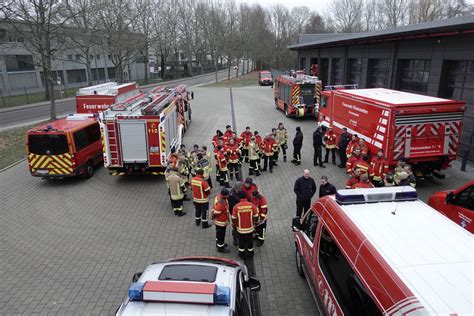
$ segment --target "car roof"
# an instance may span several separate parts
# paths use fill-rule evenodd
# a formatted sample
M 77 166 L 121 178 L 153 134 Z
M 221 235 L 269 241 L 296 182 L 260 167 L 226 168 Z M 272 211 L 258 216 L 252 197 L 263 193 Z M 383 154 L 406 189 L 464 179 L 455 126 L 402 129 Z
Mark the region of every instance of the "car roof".
M 385 262 L 385 269 L 390 268 L 430 313 L 437 314 L 464 313 L 471 314 L 474 309 L 473 284 L 473 275 L 474 257 L 473 248 L 474 242 L 473 235 L 454 223 L 450 220 L 419 200 L 396 202 L 362 203 L 358 204 L 340 205 L 336 202 L 335 197 L 326 197 L 327 204 L 331 205 L 331 218 L 337 218 L 337 213 L 343 216 L 338 224 L 343 226 L 345 237 L 351 236 L 350 244 L 359 249 L 357 254 L 349 259 L 357 266 L 357 260 L 374 261 L 373 256 L 369 260 L 367 252 L 361 251 L 363 245 L 368 243 Z M 354 193 L 371 190 L 375 191 L 380 189 L 355 189 Z M 385 283 L 393 282 L 393 279 Z
M 212 261 L 194 260 L 178 260 L 152 264 L 147 267 L 143 272 L 138 282 L 157 281 L 162 273 L 164 269 L 183 266 L 213 267 L 217 269 L 214 282 L 209 282 L 218 286 L 229 287 L 231 290 L 231 302 L 229 306 L 223 305 L 212 305 L 198 304 L 180 303 L 158 302 L 129 301 L 125 309 L 122 310 L 121 315 L 177 315 L 208 315 L 217 316 L 230 315 L 231 306 L 234 303 L 232 297 L 235 291 L 235 281 L 240 265 L 227 264 L 224 262 L 220 263 L 216 260 Z M 178 283 L 181 281 L 168 281 Z
M 74 114 L 67 117 L 50 122 L 32 128 L 27 132 L 45 132 L 48 128 L 48 126 L 51 126 L 51 132 L 57 132 L 71 131 L 80 128 L 84 126 L 90 125 L 95 122 L 98 123 L 97 120 L 89 115 Z

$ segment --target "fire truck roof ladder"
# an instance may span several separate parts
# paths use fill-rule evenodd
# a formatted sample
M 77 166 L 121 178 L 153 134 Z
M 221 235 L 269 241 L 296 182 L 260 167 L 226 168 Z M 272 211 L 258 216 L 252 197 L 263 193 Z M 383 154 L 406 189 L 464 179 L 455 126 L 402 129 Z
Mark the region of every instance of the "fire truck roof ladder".
M 328 85 L 324 87 L 324 90 L 329 91 L 347 89 L 358 89 L 358 84 L 348 84 L 344 85 Z
M 155 100 L 151 101 L 149 105 L 142 109 L 142 114 L 145 115 L 155 115 L 159 113 L 171 103 L 172 99 L 174 96 L 174 91 L 170 91 L 158 96 Z

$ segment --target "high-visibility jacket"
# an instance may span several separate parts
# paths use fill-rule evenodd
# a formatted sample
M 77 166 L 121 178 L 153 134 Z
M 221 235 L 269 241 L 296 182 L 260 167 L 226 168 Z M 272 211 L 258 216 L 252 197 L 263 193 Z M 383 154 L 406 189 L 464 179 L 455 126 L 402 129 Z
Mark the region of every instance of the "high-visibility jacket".
M 251 201 L 257 208 L 259 217 L 258 221 L 261 222 L 265 221 L 267 218 L 268 208 L 267 201 L 265 197 L 261 195 L 260 197 L 261 198 L 252 196 Z
M 361 173 L 362 176 L 362 174 L 366 174 L 370 177 L 373 177 L 374 174 L 372 168 L 369 163 L 361 159 L 359 159 L 353 168 L 353 170 L 359 169 Z
M 327 131 L 325 134 L 324 138 L 325 140 L 325 147 L 329 149 L 332 149 L 336 147 L 336 134 L 332 131 Z
M 355 168 L 356 165 L 361 158 L 362 157 L 353 155 L 347 160 L 346 165 L 346 171 L 348 174 L 352 174 L 354 172 Z
M 184 194 L 182 188 L 182 180 L 178 173 L 172 171 L 166 179 L 169 187 L 171 199 L 177 201 L 175 200 L 180 200 L 184 198 Z
M 226 171 L 228 171 L 228 166 L 227 168 L 228 163 L 227 162 L 227 158 L 225 156 L 223 151 L 222 151 L 218 153 L 218 162 L 219 170 L 223 172 Z
M 244 234 L 248 234 L 254 232 L 254 224 L 258 221 L 259 216 L 257 208 L 253 203 L 249 202 L 245 198 L 240 200 L 240 202 L 236 204 L 233 208 L 232 213 L 232 219 L 233 225 L 236 229 L 238 233 Z
M 250 160 L 255 160 L 259 159 L 259 148 L 257 143 L 252 141 L 252 142 L 249 143 L 248 147 L 249 153 L 248 151 L 248 156 Z
M 191 179 L 191 184 L 193 192 L 193 201 L 196 203 L 206 203 L 209 201 L 209 197 L 211 190 L 207 181 L 201 175 L 197 175 Z
M 288 138 L 288 134 L 286 129 L 284 128 L 282 129 L 277 129 L 277 141 L 278 145 L 282 145 L 287 143 Z
M 227 129 L 224 133 L 223 139 L 224 143 L 224 144 L 228 144 L 229 140 L 231 139 L 233 135 L 233 131 L 229 131 Z
M 248 201 L 251 201 L 252 197 L 252 193 L 255 191 L 258 191 L 258 186 L 257 188 L 256 184 L 252 183 L 249 187 L 245 187 L 247 186 L 244 184 L 241 189 L 246 195 Z
M 353 189 L 355 184 L 359 183 L 359 179 L 357 177 L 353 176 L 351 176 L 346 182 L 345 189 Z
M 242 141 L 242 145 L 244 149 L 247 149 L 251 140 L 252 135 L 253 136 L 252 132 L 248 132 L 244 131 L 240 136 L 240 137 Z
M 355 149 L 358 147 L 359 143 L 358 139 L 354 140 L 351 140 L 348 145 L 346 149 L 346 154 L 347 158 L 350 158 L 353 154 Z
M 263 141 L 261 147 L 262 150 L 264 155 L 267 156 L 273 156 L 275 152 L 279 151 L 278 150 L 278 145 L 276 141 L 272 138 L 270 137 L 266 137 Z
M 215 197 L 214 204 L 211 215 L 214 220 L 214 224 L 217 226 L 226 227 L 229 223 L 229 204 L 227 200 L 228 199 L 223 198 L 221 194 L 220 193 Z
M 380 181 L 384 179 L 389 169 L 388 163 L 387 163 L 386 159 L 377 156 L 372 159 L 371 164 L 372 169 L 374 174 L 373 179 L 377 181 Z
M 364 182 L 360 181 L 360 182 L 355 184 L 353 187 L 354 189 L 361 188 L 374 188 L 374 185 L 370 182 Z
M 205 157 L 204 157 L 200 160 L 199 160 L 197 164 L 195 169 L 197 170 L 202 169 L 204 173 L 202 177 L 206 180 L 208 180 L 210 175 L 212 171 L 212 168 L 209 160 Z
M 232 144 L 234 145 L 228 145 L 226 148 L 226 150 L 229 164 L 230 163 L 237 163 L 239 162 L 240 154 L 240 150 L 238 145 L 236 144 Z

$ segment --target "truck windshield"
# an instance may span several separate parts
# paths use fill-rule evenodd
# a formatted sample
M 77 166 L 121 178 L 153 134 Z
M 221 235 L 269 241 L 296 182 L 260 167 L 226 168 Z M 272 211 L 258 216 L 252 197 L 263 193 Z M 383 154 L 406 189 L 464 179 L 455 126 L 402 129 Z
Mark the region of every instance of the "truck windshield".
M 56 155 L 63 154 L 68 152 L 68 146 L 66 136 L 63 134 L 34 134 L 28 136 L 28 142 L 29 152 L 34 154 L 43 155 Z
M 271 78 L 271 74 L 269 73 L 261 73 L 260 76 L 262 78 Z

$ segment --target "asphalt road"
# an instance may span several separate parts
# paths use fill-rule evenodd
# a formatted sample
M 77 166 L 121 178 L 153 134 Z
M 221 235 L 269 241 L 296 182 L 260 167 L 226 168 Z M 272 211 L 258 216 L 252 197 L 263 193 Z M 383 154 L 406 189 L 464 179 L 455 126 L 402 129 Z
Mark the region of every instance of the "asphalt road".
M 31 124 L 35 124 L 50 118 L 50 105 L 48 104 L 42 103 L 35 106 L 20 108 L 5 109 L 0 111 L 0 131 Z M 185 84 L 189 86 L 193 86 L 215 82 L 215 73 L 208 74 L 165 83 L 163 84 L 166 86 L 174 86 L 177 84 Z M 75 112 L 75 100 L 73 99 L 62 100 L 58 100 L 56 104 L 58 117 Z M 218 72 L 218 80 L 222 80 L 227 78 L 228 70 L 223 70 Z M 235 76 L 235 70 L 231 70 L 231 76 Z M 144 91 L 150 90 L 153 87 L 145 87 Z

